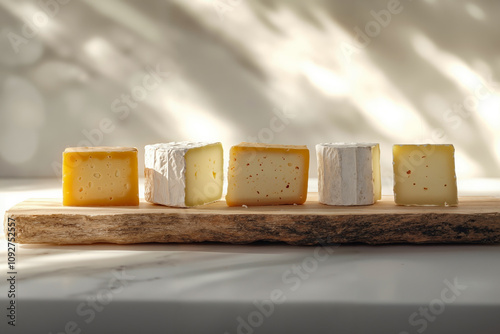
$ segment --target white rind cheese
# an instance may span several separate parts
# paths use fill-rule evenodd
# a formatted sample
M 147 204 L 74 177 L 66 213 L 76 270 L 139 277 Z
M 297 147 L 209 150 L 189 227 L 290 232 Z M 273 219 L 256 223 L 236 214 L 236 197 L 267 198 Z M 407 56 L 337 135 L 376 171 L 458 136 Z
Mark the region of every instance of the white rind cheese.
M 218 142 L 173 142 L 145 146 L 145 199 L 152 203 L 178 207 L 186 207 L 210 203 L 219 199 L 222 195 L 223 162 L 222 145 Z
M 316 146 L 318 166 L 318 180 L 319 202 L 328 205 L 350 206 L 359 205 L 371 205 L 381 198 L 380 152 L 379 144 L 371 143 L 323 143 Z

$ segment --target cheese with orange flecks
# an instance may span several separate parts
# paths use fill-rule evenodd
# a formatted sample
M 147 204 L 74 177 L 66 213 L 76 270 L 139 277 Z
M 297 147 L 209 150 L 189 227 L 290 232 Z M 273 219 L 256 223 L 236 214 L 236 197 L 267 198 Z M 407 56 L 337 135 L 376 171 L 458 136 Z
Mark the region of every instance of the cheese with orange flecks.
M 63 205 L 68 206 L 134 206 L 139 204 L 138 187 L 138 172 L 137 149 L 126 147 L 75 147 L 66 149 L 63 153 Z
M 395 204 L 402 205 L 431 206 L 456 206 L 458 203 L 454 155 L 455 150 L 453 145 L 393 145 L 394 191 Z
M 230 206 L 244 206 L 294 204 L 303 204 L 307 198 L 307 194 L 309 163 L 309 151 L 306 146 L 284 145 L 274 145 L 254 143 L 242 143 L 232 147 L 230 151 L 226 203 Z

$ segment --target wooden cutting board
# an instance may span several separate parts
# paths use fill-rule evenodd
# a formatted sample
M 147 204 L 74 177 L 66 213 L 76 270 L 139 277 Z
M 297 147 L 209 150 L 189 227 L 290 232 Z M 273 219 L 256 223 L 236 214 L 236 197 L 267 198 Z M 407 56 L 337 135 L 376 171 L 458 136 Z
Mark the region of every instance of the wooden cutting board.
M 308 245 L 330 243 L 360 243 L 375 244 L 398 243 L 500 243 L 500 199 L 485 197 L 461 197 L 459 207 L 411 207 L 395 206 L 392 197 L 387 197 L 372 206 L 348 207 L 327 206 L 317 203 L 317 193 L 310 193 L 305 205 L 268 206 L 264 207 L 229 207 L 222 201 L 199 207 L 186 209 L 166 207 L 143 202 L 137 207 L 63 207 L 60 199 L 32 199 L 19 203 L 6 212 L 4 227 L 15 224 L 16 242 L 23 244 L 78 244 L 109 243 L 126 244 L 156 242 L 163 243 L 216 242 L 243 244 L 259 241 L 280 242 L 296 245 Z

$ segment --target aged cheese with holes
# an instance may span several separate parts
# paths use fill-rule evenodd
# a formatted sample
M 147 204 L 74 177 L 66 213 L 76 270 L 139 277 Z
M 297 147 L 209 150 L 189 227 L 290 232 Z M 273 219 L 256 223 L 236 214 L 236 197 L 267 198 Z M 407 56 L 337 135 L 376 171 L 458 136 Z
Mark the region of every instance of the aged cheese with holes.
M 306 146 L 280 145 L 274 145 L 251 143 L 242 143 L 232 147 L 230 153 L 226 202 L 229 206 L 258 205 L 303 204 L 307 198 L 308 175 L 309 165 L 309 151 Z
M 316 146 L 318 166 L 318 182 L 319 202 L 324 204 L 333 205 L 349 206 L 354 205 L 370 205 L 381 199 L 380 149 L 379 144 L 371 143 L 323 143 Z
M 124 147 L 75 147 L 66 149 L 63 153 L 63 205 L 70 206 L 130 206 L 139 204 L 138 187 L 138 172 L 137 149 Z
M 152 203 L 178 207 L 189 207 L 209 203 L 220 199 L 222 195 L 223 183 L 223 150 L 221 142 L 173 142 L 145 146 L 145 199 Z
M 396 204 L 402 205 L 456 206 L 458 204 L 456 175 L 455 172 L 454 149 L 453 145 L 427 145 L 393 145 L 394 189 L 394 196 Z

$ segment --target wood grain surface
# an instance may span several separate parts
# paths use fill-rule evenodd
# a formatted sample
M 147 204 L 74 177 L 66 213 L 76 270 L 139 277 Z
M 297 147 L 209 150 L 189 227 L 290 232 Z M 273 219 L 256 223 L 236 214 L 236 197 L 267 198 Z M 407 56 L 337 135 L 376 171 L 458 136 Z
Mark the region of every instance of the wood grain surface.
M 459 207 L 411 207 L 395 206 L 392 197 L 385 197 L 373 206 L 341 207 L 322 205 L 317 202 L 317 194 L 311 193 L 305 205 L 292 205 L 257 207 L 229 207 L 222 201 L 199 207 L 182 209 L 155 205 L 142 201 L 138 207 L 63 207 L 60 199 L 31 199 L 20 203 L 6 212 L 4 226 L 6 230 L 8 219 L 15 220 L 17 244 L 81 244 L 104 243 L 129 244 L 154 242 L 165 243 L 216 242 L 243 244 L 260 241 L 281 242 L 296 245 L 309 245 L 329 243 L 363 243 L 372 244 L 407 243 L 500 243 L 500 199 L 485 197 L 461 197 Z

